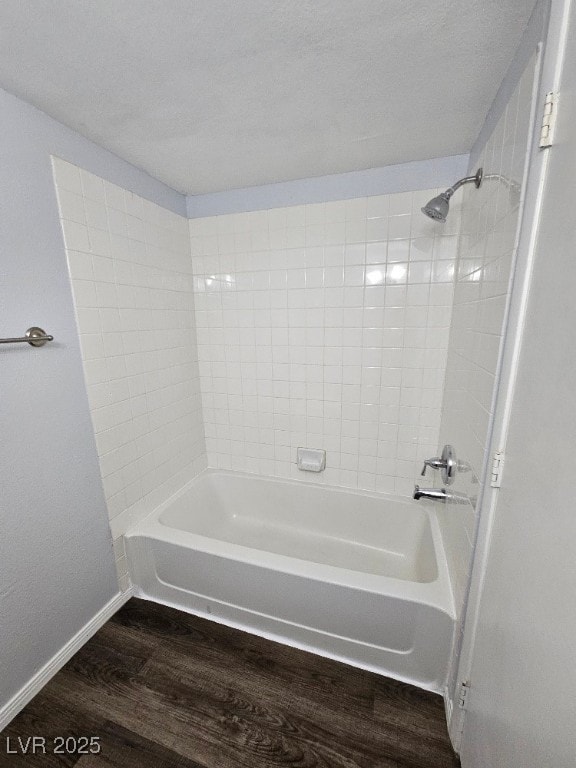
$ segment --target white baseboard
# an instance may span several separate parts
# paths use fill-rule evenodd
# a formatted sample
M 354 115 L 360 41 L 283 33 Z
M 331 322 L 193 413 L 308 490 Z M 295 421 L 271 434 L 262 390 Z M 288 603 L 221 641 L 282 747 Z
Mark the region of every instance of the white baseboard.
M 132 587 L 125 592 L 119 593 L 114 597 L 61 648 L 4 706 L 0 708 L 0 732 L 4 729 L 9 723 L 42 688 L 64 665 L 97 631 L 133 594 Z

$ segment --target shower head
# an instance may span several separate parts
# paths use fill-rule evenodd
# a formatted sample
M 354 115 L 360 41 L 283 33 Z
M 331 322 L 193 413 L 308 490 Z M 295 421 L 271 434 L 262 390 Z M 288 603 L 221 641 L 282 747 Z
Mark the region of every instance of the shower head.
M 474 176 L 466 177 L 458 181 L 444 192 L 430 200 L 421 210 L 428 217 L 436 221 L 445 222 L 449 211 L 449 202 L 452 196 L 459 187 L 467 183 L 474 183 L 477 189 L 481 186 L 483 175 L 483 169 L 479 168 Z
M 421 209 L 423 213 L 433 220 L 445 222 L 449 211 L 449 204 L 450 196 L 445 192 L 433 198 Z

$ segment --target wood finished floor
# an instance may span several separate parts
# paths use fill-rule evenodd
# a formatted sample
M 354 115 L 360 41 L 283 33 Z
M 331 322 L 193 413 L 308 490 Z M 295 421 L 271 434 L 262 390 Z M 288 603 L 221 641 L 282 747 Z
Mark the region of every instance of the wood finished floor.
M 0 736 L 0 766 L 20 767 L 137 768 L 352 768 L 450 768 L 459 764 L 449 744 L 441 698 L 413 687 L 148 602 L 132 599 L 102 628 L 41 691 Z M 42 755 L 33 756 L 6 755 L 6 736 L 12 743 L 32 735 L 46 736 L 48 746 L 55 736 L 101 736 L 102 752 L 98 755 Z

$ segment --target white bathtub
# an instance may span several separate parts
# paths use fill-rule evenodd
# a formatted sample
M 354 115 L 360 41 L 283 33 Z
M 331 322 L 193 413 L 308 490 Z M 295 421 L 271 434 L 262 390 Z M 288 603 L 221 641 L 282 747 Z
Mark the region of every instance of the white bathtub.
M 138 596 L 162 602 L 211 619 L 437 691 L 444 685 L 454 626 L 454 609 L 449 577 L 438 524 L 431 506 L 382 494 L 364 493 L 232 472 L 206 470 L 125 536 L 131 575 Z

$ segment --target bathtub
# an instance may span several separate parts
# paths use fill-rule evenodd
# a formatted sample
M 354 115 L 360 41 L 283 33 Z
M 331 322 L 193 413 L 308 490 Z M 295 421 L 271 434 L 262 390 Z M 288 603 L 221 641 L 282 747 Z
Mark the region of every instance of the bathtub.
M 454 607 L 448 571 L 437 521 L 432 506 L 382 494 L 358 492 L 300 482 L 207 469 L 125 535 L 131 579 L 137 596 L 167 604 L 206 618 L 440 692 L 444 685 L 454 628 Z

